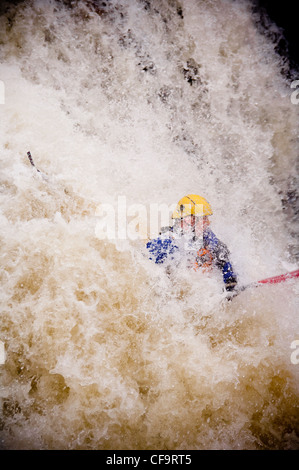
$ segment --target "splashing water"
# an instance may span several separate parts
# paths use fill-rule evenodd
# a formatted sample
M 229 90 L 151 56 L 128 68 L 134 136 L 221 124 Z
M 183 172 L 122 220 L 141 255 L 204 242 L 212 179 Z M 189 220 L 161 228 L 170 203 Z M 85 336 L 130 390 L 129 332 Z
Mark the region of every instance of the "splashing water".
M 96 208 L 104 202 L 116 206 L 119 195 L 125 197 L 128 204 L 175 204 L 184 194 L 199 193 L 213 206 L 212 229 L 227 244 L 241 284 L 296 269 L 296 245 L 295 200 L 298 108 L 290 101 L 290 82 L 281 74 L 282 60 L 274 53 L 274 43 L 261 34 L 251 4 L 246 1 L 199 1 L 191 0 L 79 2 L 33 0 L 0 7 L 0 77 L 5 100 L 0 104 L 1 126 L 0 216 L 1 220 L 1 314 L 0 339 L 5 346 L 5 361 L 1 366 L 1 449 L 295 449 L 299 442 L 299 365 L 291 361 L 291 343 L 298 338 L 298 281 L 246 290 L 231 302 L 226 302 L 218 273 L 177 272 L 173 277 L 147 259 L 142 240 L 100 240 L 96 235 Z M 46 181 L 31 166 L 25 156 L 30 149 L 38 167 L 49 177 Z

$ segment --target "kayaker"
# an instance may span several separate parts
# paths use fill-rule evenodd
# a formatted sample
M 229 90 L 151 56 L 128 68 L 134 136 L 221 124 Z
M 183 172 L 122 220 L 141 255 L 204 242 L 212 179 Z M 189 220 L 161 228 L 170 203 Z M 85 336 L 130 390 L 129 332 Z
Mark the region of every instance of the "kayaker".
M 197 270 L 209 271 L 216 267 L 221 270 L 224 284 L 226 291 L 231 292 L 235 290 L 237 285 L 237 277 L 234 271 L 229 257 L 230 253 L 226 245 L 216 237 L 210 228 L 210 223 L 209 216 L 213 214 L 210 204 L 201 196 L 192 194 L 188 194 L 179 201 L 172 215 L 173 222 L 173 226 L 162 230 L 157 238 L 152 240 L 147 243 L 147 248 L 149 252 L 149 258 L 153 260 L 158 264 L 167 262 L 169 270 L 173 265 L 174 269 L 184 263 L 190 268 Z

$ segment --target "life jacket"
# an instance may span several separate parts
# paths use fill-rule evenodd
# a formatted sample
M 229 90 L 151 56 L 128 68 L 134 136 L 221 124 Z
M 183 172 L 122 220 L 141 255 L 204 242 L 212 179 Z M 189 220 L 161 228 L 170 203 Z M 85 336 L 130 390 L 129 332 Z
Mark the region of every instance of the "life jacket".
M 209 272 L 212 270 L 212 266 L 213 258 L 211 251 L 207 248 L 203 248 L 198 249 L 196 256 L 194 264 L 194 270 L 197 271 L 200 269 L 204 272 Z
M 227 291 L 232 287 L 230 286 L 237 284 L 237 278 L 229 259 L 229 252 L 225 244 L 220 241 L 210 229 L 209 229 L 204 232 L 203 237 L 204 246 L 197 251 L 194 258 L 194 253 L 190 260 L 190 268 L 196 271 L 200 270 L 200 269 L 206 272 L 211 270 L 214 266 L 222 271 L 223 278 Z M 148 241 L 146 246 L 149 251 L 149 258 L 155 261 L 156 264 L 164 263 L 168 259 L 172 259 L 178 251 L 179 249 L 171 234 L 172 230 L 169 230 L 169 235 L 164 236 Z

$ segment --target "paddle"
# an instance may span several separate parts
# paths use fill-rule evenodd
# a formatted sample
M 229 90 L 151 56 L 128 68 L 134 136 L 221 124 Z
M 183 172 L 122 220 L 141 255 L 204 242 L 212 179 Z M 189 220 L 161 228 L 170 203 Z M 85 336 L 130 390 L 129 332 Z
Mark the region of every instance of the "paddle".
M 38 171 L 36 172 L 40 172 L 40 171 L 35 165 L 32 158 L 30 150 L 29 152 L 28 150 L 27 155 L 29 160 L 32 166 L 36 168 L 35 169 Z
M 260 285 L 267 284 L 276 284 L 284 282 L 294 278 L 298 278 L 299 276 L 299 269 L 297 270 L 280 275 L 275 276 L 254 282 L 247 285 L 241 286 L 236 289 L 236 295 L 241 292 L 250 287 L 259 287 Z
M 35 169 L 39 174 L 40 172 L 40 174 L 44 180 L 48 182 L 49 180 L 48 176 L 46 175 L 37 168 L 35 164 L 31 155 L 31 152 L 29 151 L 28 150 L 27 155 L 29 160 L 31 164 Z

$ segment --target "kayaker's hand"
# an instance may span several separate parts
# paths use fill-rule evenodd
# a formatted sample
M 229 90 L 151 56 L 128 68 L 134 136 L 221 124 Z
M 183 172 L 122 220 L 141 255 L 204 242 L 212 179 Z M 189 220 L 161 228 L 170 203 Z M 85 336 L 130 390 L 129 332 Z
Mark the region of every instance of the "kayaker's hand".
M 230 293 L 229 291 L 226 297 L 227 300 L 230 301 L 238 294 L 236 291 L 231 291 Z
M 229 283 L 231 284 L 226 284 L 225 288 L 227 292 L 226 300 L 231 301 L 238 293 L 238 291 L 236 289 L 236 283 Z

